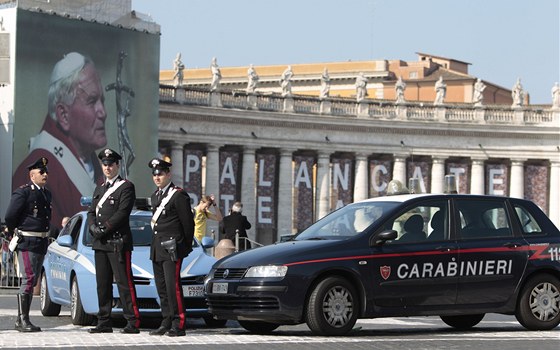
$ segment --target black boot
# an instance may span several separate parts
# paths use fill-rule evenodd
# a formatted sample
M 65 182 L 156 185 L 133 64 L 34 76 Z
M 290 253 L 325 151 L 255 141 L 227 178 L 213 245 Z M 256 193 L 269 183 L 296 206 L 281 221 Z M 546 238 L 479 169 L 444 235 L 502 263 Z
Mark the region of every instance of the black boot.
M 29 312 L 32 300 L 32 294 L 18 294 L 18 317 L 15 325 L 15 329 L 21 332 L 37 332 L 41 331 L 41 328 L 34 325 L 30 322 L 29 317 Z

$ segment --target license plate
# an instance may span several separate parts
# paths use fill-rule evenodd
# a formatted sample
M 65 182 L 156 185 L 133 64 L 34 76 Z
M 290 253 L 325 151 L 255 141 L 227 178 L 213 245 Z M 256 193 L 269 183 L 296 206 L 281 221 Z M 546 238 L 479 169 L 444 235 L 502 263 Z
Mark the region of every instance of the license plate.
M 212 293 L 221 294 L 226 294 L 228 291 L 228 283 L 213 283 L 212 288 Z
M 204 286 L 202 285 L 184 285 L 183 288 L 183 293 L 184 297 L 203 297 L 204 295 Z

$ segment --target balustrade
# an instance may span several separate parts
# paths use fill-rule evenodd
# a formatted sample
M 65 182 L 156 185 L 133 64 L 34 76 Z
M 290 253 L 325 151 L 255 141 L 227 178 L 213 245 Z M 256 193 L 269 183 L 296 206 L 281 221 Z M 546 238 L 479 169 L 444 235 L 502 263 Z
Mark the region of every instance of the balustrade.
M 439 106 L 425 105 L 419 102 L 408 102 L 404 104 L 397 104 L 391 101 L 366 100 L 367 114 L 370 118 L 381 119 L 393 119 L 417 121 L 434 121 L 454 123 L 518 124 L 544 126 L 557 124 L 560 118 L 560 110 L 544 109 L 541 105 L 537 108 L 529 106 L 522 109 L 514 110 L 508 107 L 492 106 L 474 107 L 470 104 L 452 104 Z M 223 108 L 252 109 L 281 112 L 285 111 L 284 98 L 278 94 L 270 93 L 258 93 L 250 96 L 244 91 L 221 91 L 220 95 Z M 191 87 L 185 88 L 178 88 L 166 85 L 160 85 L 159 94 L 160 102 L 167 103 L 178 103 L 191 105 L 210 106 L 210 93 L 208 89 Z M 293 113 L 321 115 L 321 99 L 314 97 L 297 95 L 290 97 L 293 101 Z M 330 116 L 358 116 L 358 105 L 354 99 L 348 98 L 332 98 L 328 100 L 330 104 Z M 249 105 L 249 96 L 253 102 Z

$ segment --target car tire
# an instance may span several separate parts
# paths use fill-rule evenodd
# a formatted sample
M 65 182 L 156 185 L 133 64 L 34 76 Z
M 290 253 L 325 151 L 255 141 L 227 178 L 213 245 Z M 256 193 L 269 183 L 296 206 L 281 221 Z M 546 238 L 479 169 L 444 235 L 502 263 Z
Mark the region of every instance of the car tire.
M 305 314 L 306 323 L 313 333 L 320 335 L 342 335 L 348 333 L 354 326 L 358 318 L 359 306 L 358 295 L 353 285 L 346 279 L 339 277 L 329 277 L 320 281 L 313 289 L 309 297 Z
M 444 316 L 440 316 L 443 322 L 450 326 L 459 330 L 466 330 L 471 328 L 477 325 L 484 318 L 485 314 L 476 314 L 472 315 L 460 315 Z
M 516 312 L 516 317 L 521 325 L 530 330 L 549 330 L 555 328 L 560 322 L 560 280 L 554 276 L 547 274 L 539 274 L 529 279 L 525 284 L 519 297 Z
M 252 333 L 259 334 L 268 334 L 270 333 L 279 327 L 279 324 L 257 321 L 243 321 L 239 320 L 238 322 L 243 328 Z
M 41 312 L 43 316 L 59 316 L 61 309 L 61 305 L 56 303 L 52 302 L 48 291 L 47 281 L 46 276 L 44 270 L 41 275 L 40 298 L 40 304 Z
M 207 327 L 214 328 L 222 328 L 226 326 L 227 320 L 218 319 L 210 315 L 208 316 L 204 316 L 203 318 L 205 323 Z
M 72 324 L 75 325 L 87 326 L 92 324 L 94 320 L 94 316 L 86 313 L 83 308 L 81 301 L 81 295 L 80 297 L 78 282 L 76 277 L 72 278 L 71 291 L 71 303 L 70 307 Z

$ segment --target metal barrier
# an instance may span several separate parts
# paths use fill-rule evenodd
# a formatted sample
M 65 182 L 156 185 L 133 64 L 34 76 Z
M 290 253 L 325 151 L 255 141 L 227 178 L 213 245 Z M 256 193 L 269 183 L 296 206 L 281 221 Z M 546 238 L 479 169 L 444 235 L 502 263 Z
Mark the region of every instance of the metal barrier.
M 1 246 L 2 258 L 0 268 L 0 288 L 19 288 L 20 283 L 20 279 L 17 274 L 17 267 L 16 269 L 17 260 L 14 254 L 8 250 L 9 241 L 4 238 L 1 238 Z
M 257 242 L 246 237 L 239 237 L 239 230 L 236 230 L 236 233 L 234 242 L 228 239 L 224 239 L 220 240 L 216 246 L 216 248 L 214 256 L 219 259 L 223 257 L 239 251 L 240 252 L 240 248 L 246 248 L 241 250 L 246 250 L 250 243 L 250 249 L 263 246 L 263 244 Z M 214 239 L 214 233 L 212 229 L 212 236 Z
M 247 242 L 250 243 L 252 248 L 264 246 L 261 244 L 246 237 L 240 237 L 239 234 L 239 230 L 236 230 L 235 241 L 235 251 L 238 252 L 240 247 L 246 248 L 242 250 L 248 249 L 247 248 Z

